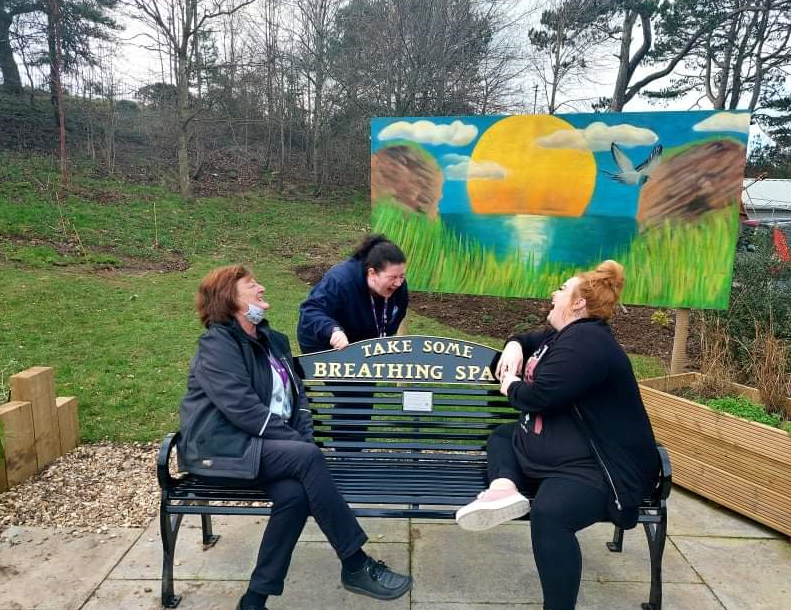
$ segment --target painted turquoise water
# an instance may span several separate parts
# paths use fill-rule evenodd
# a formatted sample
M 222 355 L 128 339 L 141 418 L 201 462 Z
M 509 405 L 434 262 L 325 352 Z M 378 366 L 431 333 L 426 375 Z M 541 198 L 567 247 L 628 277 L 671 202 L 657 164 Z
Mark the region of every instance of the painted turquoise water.
M 503 258 L 514 250 L 526 258 L 531 256 L 535 266 L 550 261 L 585 267 L 616 256 L 627 248 L 639 230 L 636 220 L 630 217 L 596 216 L 568 217 L 529 215 L 485 215 L 469 213 L 465 214 L 441 214 L 442 221 L 459 235 L 471 238 L 487 249 L 492 249 L 498 258 Z

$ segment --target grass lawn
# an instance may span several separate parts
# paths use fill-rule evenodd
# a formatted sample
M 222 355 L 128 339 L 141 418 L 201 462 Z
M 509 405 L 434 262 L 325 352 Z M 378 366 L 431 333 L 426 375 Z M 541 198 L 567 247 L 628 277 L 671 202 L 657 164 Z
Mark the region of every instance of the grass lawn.
M 92 178 L 89 171 L 74 172 L 69 188 L 55 192 L 56 174 L 48 161 L 0 153 L 0 399 L 6 399 L 8 376 L 36 364 L 56 367 L 56 394 L 78 396 L 82 441 L 158 440 L 166 432 L 177 429 L 178 402 L 183 391 L 190 358 L 201 330 L 191 305 L 200 278 L 213 267 L 238 261 L 251 265 L 266 288 L 273 306 L 268 315 L 273 325 L 294 339 L 298 306 L 309 289 L 293 272 L 297 266 L 315 260 L 341 261 L 368 228 L 369 208 L 364 194 L 337 201 L 284 201 L 253 193 L 224 198 L 214 197 L 187 203 L 161 189 Z M 499 347 L 502 339 L 465 334 L 410 312 L 409 333 L 459 337 Z M 657 358 L 633 357 L 638 376 L 653 376 L 665 371 Z M 122 264 L 130 271 L 100 271 L 106 264 Z

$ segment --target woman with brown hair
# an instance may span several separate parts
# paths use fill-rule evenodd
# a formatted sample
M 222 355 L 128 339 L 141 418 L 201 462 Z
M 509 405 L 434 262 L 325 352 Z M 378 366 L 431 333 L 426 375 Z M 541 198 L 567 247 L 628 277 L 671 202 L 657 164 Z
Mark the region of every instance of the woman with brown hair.
M 196 308 L 206 331 L 199 340 L 197 352 L 191 363 L 186 392 L 180 406 L 180 437 L 178 448 L 180 467 L 210 483 L 262 486 L 274 502 L 247 591 L 238 603 L 237 610 L 264 610 L 268 595 L 281 595 L 294 547 L 309 515 L 313 516 L 341 560 L 341 583 L 347 590 L 385 600 L 398 598 L 411 588 L 412 578 L 392 571 L 382 562 L 373 560 L 361 548 L 368 538 L 333 482 L 321 450 L 313 443 L 312 419 L 302 381 L 295 375 L 288 338 L 270 327 L 264 315 L 270 304 L 264 299 L 265 289 L 244 266 L 235 265 L 215 269 L 202 280 L 196 298 Z
M 622 265 L 608 259 L 594 270 L 571 277 L 552 296 L 552 307 L 548 315 L 550 329 L 509 337 L 496 369 L 502 392 L 520 413 L 519 422 L 498 427 L 490 437 L 487 446 L 490 485 L 475 501 L 456 512 L 458 525 L 467 530 L 483 530 L 531 512 L 531 535 L 533 551 L 543 591 L 545 610 L 572 610 L 575 606 L 580 583 L 582 560 L 576 532 L 599 521 L 611 521 L 624 529 L 636 526 L 639 503 L 658 483 L 660 467 L 655 440 L 629 359 L 612 334 L 608 322 L 624 284 Z M 520 489 L 534 496 L 532 507 Z

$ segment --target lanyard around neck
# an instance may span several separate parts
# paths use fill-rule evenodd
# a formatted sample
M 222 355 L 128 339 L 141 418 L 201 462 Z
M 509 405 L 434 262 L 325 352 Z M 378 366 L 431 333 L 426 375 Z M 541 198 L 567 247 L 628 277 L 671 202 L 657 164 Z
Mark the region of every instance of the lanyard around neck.
M 270 353 L 268 357 L 271 367 L 277 372 L 281 379 L 283 383 L 284 388 L 288 388 L 288 373 L 283 365 L 275 356 Z
M 376 312 L 375 303 L 373 296 L 369 294 L 370 298 L 372 312 L 376 326 L 377 336 L 381 338 L 386 336 L 386 331 L 388 319 L 387 318 L 387 298 L 384 299 L 384 302 L 381 320 L 381 324 Z

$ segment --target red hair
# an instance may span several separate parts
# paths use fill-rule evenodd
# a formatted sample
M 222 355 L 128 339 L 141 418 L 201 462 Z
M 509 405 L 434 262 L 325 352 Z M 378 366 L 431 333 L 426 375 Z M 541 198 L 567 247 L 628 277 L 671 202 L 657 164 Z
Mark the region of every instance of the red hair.
M 230 321 L 235 315 L 237 311 L 236 296 L 236 285 L 239 280 L 252 275 L 250 271 L 242 265 L 232 265 L 215 269 L 208 273 L 202 280 L 195 298 L 195 307 L 202 324 L 207 328 L 213 323 L 222 323 Z
M 613 260 L 606 260 L 596 267 L 595 270 L 577 274 L 579 281 L 576 290 L 577 296 L 585 299 L 588 316 L 606 321 L 612 316 L 613 310 L 619 299 L 624 283 L 623 266 Z

